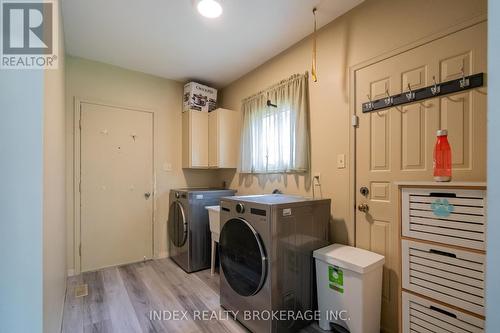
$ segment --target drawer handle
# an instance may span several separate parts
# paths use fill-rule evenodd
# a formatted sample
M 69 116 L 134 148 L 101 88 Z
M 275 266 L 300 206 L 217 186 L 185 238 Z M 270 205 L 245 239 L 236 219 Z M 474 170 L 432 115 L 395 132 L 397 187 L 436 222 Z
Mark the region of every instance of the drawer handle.
M 432 249 L 430 249 L 429 252 L 430 253 L 439 255 L 444 256 L 455 258 L 457 258 L 456 254 L 443 251 Z
M 438 197 L 444 197 L 455 198 L 458 196 L 454 193 L 446 193 L 436 192 L 433 192 L 429 193 L 429 196 Z
M 224 211 L 228 212 L 231 210 L 228 208 L 224 207 L 220 208 Z
M 430 308 L 430 310 L 432 310 L 448 316 L 456 319 L 457 317 L 457 315 L 448 311 L 441 309 L 437 307 L 431 305 Z

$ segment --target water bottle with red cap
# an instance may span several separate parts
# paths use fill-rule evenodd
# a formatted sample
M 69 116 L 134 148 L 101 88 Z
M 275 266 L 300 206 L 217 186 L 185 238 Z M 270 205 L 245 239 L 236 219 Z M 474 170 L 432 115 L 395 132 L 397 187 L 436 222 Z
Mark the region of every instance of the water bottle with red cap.
M 434 181 L 444 182 L 451 181 L 452 164 L 451 155 L 451 149 L 447 137 L 448 133 L 446 129 L 437 131 L 437 139 L 434 151 Z

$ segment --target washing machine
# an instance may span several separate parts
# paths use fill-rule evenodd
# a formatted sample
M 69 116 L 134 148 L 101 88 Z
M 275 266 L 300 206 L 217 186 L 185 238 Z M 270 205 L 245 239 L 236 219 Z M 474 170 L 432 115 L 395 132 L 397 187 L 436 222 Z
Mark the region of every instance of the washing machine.
M 204 188 L 185 188 L 183 189 L 175 189 L 170 191 L 170 203 L 168 225 L 169 253 L 172 260 L 188 273 L 209 268 L 210 266 L 210 234 L 208 213 L 205 207 L 208 206 L 219 205 L 220 198 L 228 196 L 233 196 L 236 192 L 235 190 Z
M 296 196 L 273 194 L 275 195 L 235 196 L 221 199 L 221 227 L 219 249 L 221 271 L 220 284 L 220 301 L 223 308 L 236 313 L 236 317 L 246 328 L 255 333 L 274 332 L 294 332 L 310 323 L 311 317 L 307 318 L 307 311 L 310 315 L 317 307 L 314 268 L 313 251 L 329 244 L 328 239 L 328 230 L 330 215 L 330 199 L 315 200 Z

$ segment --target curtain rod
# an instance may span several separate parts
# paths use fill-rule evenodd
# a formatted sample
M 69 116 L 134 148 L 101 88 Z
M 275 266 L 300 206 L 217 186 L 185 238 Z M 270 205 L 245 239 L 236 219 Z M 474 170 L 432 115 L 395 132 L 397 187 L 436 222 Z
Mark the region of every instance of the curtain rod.
M 270 86 L 265 89 L 258 92 L 243 99 L 242 98 L 242 102 L 246 102 L 252 99 L 260 96 L 271 91 L 272 90 L 277 88 L 289 82 L 297 79 L 304 75 L 304 76 L 308 76 L 308 71 L 307 71 L 303 74 L 301 74 L 297 73 L 292 75 L 288 78 L 282 80 L 275 84 Z M 277 106 L 273 104 L 268 100 L 266 105 L 270 106 L 277 107 Z

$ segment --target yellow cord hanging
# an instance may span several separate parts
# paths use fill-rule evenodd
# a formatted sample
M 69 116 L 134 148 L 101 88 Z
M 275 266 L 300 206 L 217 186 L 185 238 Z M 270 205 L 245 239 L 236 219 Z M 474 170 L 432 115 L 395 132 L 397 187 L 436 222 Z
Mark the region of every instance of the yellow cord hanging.
M 317 28 L 316 21 L 316 13 L 317 9 L 315 8 L 313 9 L 314 23 L 313 42 L 312 61 L 312 67 L 311 71 L 312 77 L 314 82 L 317 82 L 316 60 L 316 32 Z

